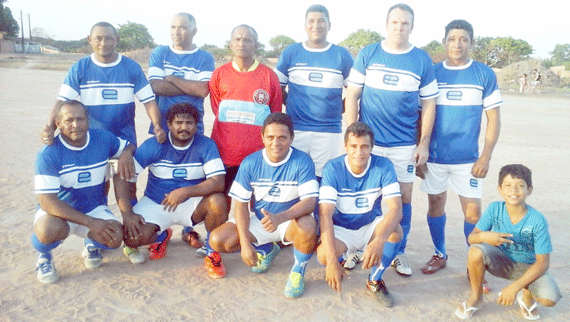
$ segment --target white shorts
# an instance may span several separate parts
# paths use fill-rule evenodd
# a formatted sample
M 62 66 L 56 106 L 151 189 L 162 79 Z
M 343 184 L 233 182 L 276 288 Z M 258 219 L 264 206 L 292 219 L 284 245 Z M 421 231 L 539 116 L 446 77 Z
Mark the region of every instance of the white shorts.
M 459 194 L 461 196 L 476 199 L 481 199 L 482 195 L 482 188 L 483 182 L 482 178 L 476 178 L 470 174 L 474 163 L 464 164 L 447 164 L 427 163 L 427 167 L 428 171 L 420 186 L 420 190 L 433 195 L 439 194 L 447 191 L 449 187 Z
M 387 147 L 383 147 L 374 145 L 372 153 L 376 155 L 388 158 L 393 163 L 397 177 L 398 182 L 407 183 L 413 183 L 415 180 L 415 163 L 413 159 L 414 154 L 416 150 L 416 146 Z
M 107 205 L 102 205 L 85 214 L 93 218 L 105 220 L 110 220 L 119 221 L 117 217 L 112 214 Z M 68 221 L 67 222 L 70 228 L 70 232 L 69 233 L 77 236 L 81 238 L 88 238 L 89 228 L 85 226 L 81 225 Z M 36 213 L 34 223 L 41 217 L 48 214 L 40 208 Z
M 134 213 L 141 215 L 144 218 L 145 222 L 155 224 L 159 226 L 159 234 L 163 231 L 174 225 L 188 226 L 192 226 L 192 222 L 191 218 L 198 205 L 204 197 L 193 197 L 178 205 L 175 211 L 171 211 L 171 212 L 164 210 L 164 206 L 155 202 L 144 195 L 133 208 Z
M 292 146 L 300 150 L 309 154 L 315 164 L 315 172 L 318 177 L 322 177 L 322 170 L 327 162 L 332 159 L 343 154 L 341 149 L 343 145 L 343 133 L 337 133 L 313 132 L 305 131 L 294 131 L 295 135 Z
M 293 243 L 293 241 L 285 241 L 285 235 L 291 220 L 281 223 L 274 232 L 269 232 L 264 229 L 260 221 L 252 211 L 250 217 L 249 230 L 258 242 L 252 243 L 256 246 L 262 245 L 273 242 L 282 242 L 283 245 L 288 245 Z M 235 218 L 227 220 L 235 224 Z
M 111 180 L 114 175 L 118 173 L 118 159 L 109 159 L 107 166 L 105 177 L 106 182 L 107 181 Z
M 374 221 L 369 224 L 362 227 L 356 230 L 349 229 L 339 226 L 335 225 L 334 230 L 335 238 L 339 240 L 344 243 L 347 247 L 347 253 L 349 254 L 354 252 L 358 250 L 363 251 L 366 247 L 370 241 L 372 237 L 377 225 L 383 220 L 383 216 L 378 216 Z

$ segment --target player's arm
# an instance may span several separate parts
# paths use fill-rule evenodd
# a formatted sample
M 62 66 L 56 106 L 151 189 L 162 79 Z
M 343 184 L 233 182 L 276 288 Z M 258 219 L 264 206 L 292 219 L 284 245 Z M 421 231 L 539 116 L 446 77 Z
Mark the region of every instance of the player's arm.
M 362 269 L 368 269 L 379 264 L 382 257 L 384 245 L 392 233 L 397 229 L 402 217 L 402 203 L 400 195 L 394 197 L 385 199 L 385 204 L 388 210 L 383 216 L 383 220 L 379 223 L 375 229 L 374 237 L 367 246 L 363 256 L 362 263 Z
M 515 243 L 510 239 L 513 235 L 512 234 L 502 233 L 491 231 L 483 231 L 476 227 L 475 227 L 468 237 L 468 242 L 470 245 L 475 244 L 486 243 L 490 245 L 496 246 L 500 246 L 505 243 L 511 243 L 509 244 Z
M 286 106 L 286 100 L 288 93 L 286 89 L 286 86 L 281 86 L 282 96 L 283 105 Z
M 319 217 L 321 232 L 321 246 L 324 250 L 326 255 L 326 271 L 325 277 L 326 281 L 331 288 L 337 292 L 341 292 L 341 283 L 342 279 L 346 274 L 338 261 L 335 245 L 335 239 L 333 222 L 332 217 L 336 205 L 331 203 L 319 203 L 320 215 L 320 219 Z
M 156 100 L 152 99 L 144 104 L 147 114 L 151 121 L 153 125 L 154 129 L 154 133 L 158 142 L 163 143 L 166 139 L 166 134 L 165 130 L 161 126 L 161 114 L 159 109 L 156 103 Z
M 247 202 L 243 202 L 233 198 L 234 206 L 235 221 L 238 233 L 238 237 L 240 242 L 241 252 L 241 256 L 242 260 L 245 264 L 249 266 L 253 266 L 257 265 L 257 260 L 258 260 L 255 248 L 253 246 L 249 238 L 249 221 L 250 223 L 249 205 Z
M 208 81 L 199 81 L 187 80 L 183 78 L 172 75 L 168 75 L 163 79 L 173 85 L 180 90 L 183 94 L 193 96 L 204 98 L 209 94 Z
M 185 95 L 185 93 L 178 87 L 164 78 L 165 79 L 153 79 L 149 80 L 152 89 L 155 94 L 155 95 L 166 96 L 172 96 Z
M 359 112 L 358 102 L 361 97 L 362 91 L 362 87 L 357 87 L 348 85 L 346 90 L 345 107 L 345 117 L 346 125 L 348 126 L 358 121 L 358 110 Z
M 134 161 L 133 156 L 136 149 L 135 145 L 129 143 L 123 150 L 120 155 L 118 159 L 118 174 L 121 178 L 129 180 L 135 177 L 136 173 Z
M 421 118 L 420 137 L 414 157 L 417 166 L 425 164 L 429 156 L 429 148 L 433 126 L 435 120 L 436 106 L 436 98 L 421 100 L 421 105 L 422 109 Z
M 57 127 L 55 123 L 56 115 L 57 117 L 56 112 L 59 108 L 64 102 L 65 101 L 60 100 L 56 100 L 52 109 L 48 117 L 48 120 L 44 128 L 44 129 L 40 135 L 41 138 L 43 143 L 47 145 L 51 145 L 53 142 L 55 130 L 57 129 Z
M 481 155 L 475 163 L 472 169 L 471 173 L 474 177 L 479 178 L 485 178 L 487 174 L 489 169 L 489 165 L 492 155 L 494 149 L 498 140 L 501 125 L 500 116 L 500 107 L 495 108 L 486 111 L 487 123 L 484 145 Z
M 288 209 L 282 212 L 275 214 L 269 212 L 264 209 L 261 209 L 261 213 L 265 216 L 261 221 L 262 226 L 268 231 L 271 232 L 275 231 L 280 224 L 287 221 L 299 218 L 303 216 L 311 214 L 314 210 L 316 205 L 317 197 L 309 197 L 299 201 Z
M 88 227 L 89 230 L 100 236 L 105 240 L 101 241 L 106 244 L 110 243 L 114 241 L 114 237 L 119 235 L 120 231 L 115 231 L 115 225 L 110 224 L 110 221 L 98 219 L 87 215 L 82 212 L 77 210 L 58 198 L 57 193 L 52 193 L 48 194 L 39 194 L 38 196 L 41 209 L 51 215 L 62 219 L 71 222 Z
M 208 178 L 200 183 L 195 185 L 177 188 L 165 196 L 161 203 L 166 211 L 175 211 L 178 205 L 192 197 L 205 196 L 219 192 L 223 192 L 224 189 L 225 175 L 222 174 Z
M 130 186 L 128 181 L 121 177 L 114 179 L 114 185 L 117 204 L 122 215 L 123 221 L 124 239 L 138 239 L 142 231 L 142 227 L 145 223 L 144 219 L 139 215 L 134 213 L 132 204 L 131 203 L 131 199 Z
M 502 290 L 498 299 L 497 300 L 498 303 L 504 305 L 511 305 L 515 302 L 516 295 L 519 291 L 529 285 L 544 274 L 548 270 L 550 262 L 550 254 L 537 254 L 535 263 L 530 266 L 521 277 L 514 281 Z

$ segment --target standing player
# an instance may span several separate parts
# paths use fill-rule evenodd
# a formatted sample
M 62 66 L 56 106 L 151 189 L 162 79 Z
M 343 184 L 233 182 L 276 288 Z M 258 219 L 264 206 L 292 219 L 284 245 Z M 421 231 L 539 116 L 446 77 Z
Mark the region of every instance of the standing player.
M 209 84 L 211 105 L 215 118 L 212 133 L 212 139 L 216 142 L 223 162 L 226 168 L 225 190 L 227 194 L 243 159 L 250 154 L 263 148 L 263 143 L 261 139 L 261 127 L 265 118 L 271 113 L 281 111 L 282 105 L 282 94 L 277 75 L 268 67 L 260 63 L 254 57 L 255 51 L 258 47 L 258 39 L 256 31 L 248 25 L 240 25 L 233 29 L 231 35 L 230 48 L 234 54 L 233 61 L 222 66 L 215 70 Z
M 105 188 L 105 176 L 108 160 L 112 157 L 117 157 L 124 149 L 132 159 L 134 147 L 124 140 L 118 138 L 105 130 L 89 129 L 89 123 L 84 104 L 74 100 L 59 105 L 55 111 L 55 123 L 61 134 L 53 139 L 53 144 L 44 147 L 38 155 L 36 163 L 35 188 L 39 201 L 40 209 L 36 212 L 33 228 L 32 245 L 38 251 L 37 278 L 41 283 L 55 283 L 59 277 L 54 265 L 51 251 L 57 247 L 70 233 L 85 238 L 84 261 L 87 268 L 91 269 L 99 267 L 103 260 L 99 249 L 110 249 L 119 247 L 122 243 L 123 233 L 122 225 L 108 209 Z
M 195 18 L 190 14 L 181 12 L 175 15 L 172 19 L 170 27 L 170 34 L 173 45 L 167 46 L 160 46 L 153 50 L 149 64 L 149 81 L 152 88 L 157 97 L 157 101 L 162 117 L 161 125 L 164 129 L 168 128 L 166 117 L 169 107 L 180 102 L 186 102 L 195 107 L 199 112 L 199 118 L 197 119 L 198 133 L 203 134 L 204 130 L 203 117 L 204 113 L 203 102 L 209 92 L 208 83 L 215 67 L 214 60 L 211 54 L 198 48 L 193 42 L 193 38 L 196 34 L 197 30 Z M 199 235 L 189 227 L 185 227 L 182 231 L 182 239 L 191 245 L 198 248 L 202 246 L 199 240 Z M 152 124 L 148 133 L 152 133 L 153 128 Z
M 177 103 L 168 110 L 167 117 L 169 132 L 167 141 L 161 144 L 154 138 L 147 139 L 136 151 L 134 156 L 137 174 L 149 167 L 149 176 L 144 196 L 133 208 L 129 202 L 126 182 L 119 179 L 118 192 L 119 197 L 118 204 L 123 215 L 125 233 L 125 253 L 134 263 L 143 261 L 136 247 L 152 244 L 149 248 L 151 261 L 162 258 L 166 255 L 167 245 L 172 234 L 170 227 L 176 224 L 191 227 L 204 220 L 208 233 L 227 220 L 225 197 L 222 193 L 224 182 L 224 168 L 214 142 L 210 139 L 197 132 L 198 122 L 201 113 L 188 103 Z
M 435 114 L 435 98 L 439 96 L 431 59 L 427 54 L 409 43 L 409 38 L 414 26 L 414 12 L 407 4 L 396 4 L 389 9 L 386 23 L 387 40 L 367 46 L 357 56 L 349 77 L 346 101 L 346 117 L 347 125 L 354 123 L 358 119 L 372 127 L 375 135 L 373 154 L 387 157 L 393 162 L 400 185 L 402 200 L 402 220 L 403 238 L 396 258 L 393 264 L 399 274 L 409 276 L 413 273 L 404 254 L 411 225 L 412 208 L 411 204 L 415 167 L 425 163 L 428 157 L 429 145 Z M 421 129 L 418 143 L 417 136 L 418 106 L 422 106 Z
M 264 120 L 262 131 L 262 137 L 265 148 L 250 155 L 242 163 L 230 191 L 230 195 L 235 201 L 235 220 L 229 221 L 212 232 L 211 237 L 211 245 L 213 249 L 223 252 L 237 252 L 241 249 L 242 260 L 256 273 L 266 272 L 281 248 L 274 242 L 281 242 L 286 245 L 293 243 L 295 262 L 284 290 L 285 298 L 296 298 L 302 295 L 305 287 L 304 276 L 306 266 L 312 255 L 316 242 L 316 222 L 312 216 L 318 194 L 318 185 L 314 172 L 314 165 L 308 154 L 291 147 L 294 136 L 293 125 L 289 117 L 282 113 L 272 113 Z
M 494 72 L 484 64 L 471 60 L 469 54 L 474 42 L 472 25 L 463 20 L 454 20 L 446 26 L 443 44 L 446 49 L 446 60 L 434 66 L 440 93 L 437 102 L 436 117 L 430 145 L 430 154 L 427 164 L 418 168 L 418 173 L 423 179 L 420 189 L 428 194 L 429 205 L 427 217 L 428 225 L 435 248 L 435 253 L 427 264 L 421 270 L 426 274 L 434 273 L 446 266 L 447 256 L 445 245 L 445 229 L 446 219 L 445 208 L 448 184 L 458 193 L 465 219 L 464 224 L 464 232 L 466 240 L 480 218 L 483 179 L 488 173 L 490 160 L 500 132 L 500 114 L 499 106 L 503 104 Z M 483 111 L 487 117 L 487 124 L 484 145 L 481 155 L 479 155 L 478 142 Z
M 395 303 L 382 278 L 385 269 L 389 267 L 396 254 L 402 232 L 399 223 L 401 219 L 401 206 L 400 189 L 392 163 L 386 158 L 371 154 L 373 149 L 374 133 L 365 123 L 357 122 L 348 127 L 345 134 L 345 148 L 348 154 L 333 159 L 325 166 L 319 195 L 321 235 L 321 243 L 316 252 L 321 264 L 326 265 L 326 282 L 335 290 L 340 292 L 342 278 L 345 274 L 339 262 L 339 257 L 346 252 L 352 253 L 364 249 L 362 269 L 372 268 L 366 284 L 368 289 L 383 306 L 390 307 Z M 383 195 L 388 212 L 382 214 L 381 203 Z
M 316 177 L 321 178 L 323 168 L 326 162 L 340 154 L 340 148 L 342 140 L 342 119 L 343 107 L 342 92 L 353 61 L 351 56 L 346 49 L 328 42 L 326 38 L 331 26 L 328 9 L 321 5 L 312 5 L 306 10 L 305 29 L 308 39 L 304 42 L 291 45 L 284 50 L 275 69 L 284 92 L 287 85 L 289 90 L 286 99 L 287 114 L 291 116 L 295 129 L 295 138 L 293 146 L 309 154 L 315 163 Z

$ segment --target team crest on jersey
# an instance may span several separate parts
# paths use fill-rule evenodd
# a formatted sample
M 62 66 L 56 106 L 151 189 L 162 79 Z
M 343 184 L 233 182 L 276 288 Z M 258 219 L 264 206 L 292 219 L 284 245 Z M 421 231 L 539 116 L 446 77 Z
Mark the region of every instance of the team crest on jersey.
M 180 78 L 184 78 L 184 74 L 185 76 L 184 72 L 180 71 L 176 71 L 172 73 L 172 75 Z
M 81 172 L 77 174 L 79 175 L 78 176 L 77 181 L 79 183 L 86 183 L 91 181 L 91 173 L 89 172 Z
M 253 101 L 258 104 L 264 105 L 268 105 L 267 104 L 269 100 L 269 95 L 267 91 L 263 89 L 259 89 L 255 91 L 253 95 Z
M 356 198 L 355 203 L 356 208 L 365 208 L 369 207 L 369 202 L 367 197 L 358 197 L 360 198 Z
M 118 91 L 115 89 L 105 89 L 102 91 L 102 95 L 103 99 L 108 100 L 117 100 L 118 98 Z
M 314 82 L 322 83 L 324 77 L 322 73 L 317 72 L 313 72 L 309 74 L 309 81 Z
M 454 90 L 452 91 L 448 91 L 446 95 L 447 99 L 453 101 L 461 101 L 462 99 L 462 91 Z
M 187 176 L 187 169 L 182 168 L 180 169 L 174 169 L 172 174 L 173 178 L 186 178 Z
M 400 78 L 396 75 L 386 74 L 383 78 L 383 82 L 388 85 L 394 86 L 398 85 L 399 79 Z
M 280 188 L 276 186 L 274 186 L 268 191 L 268 195 L 274 197 L 279 197 L 281 192 Z
M 408 165 L 407 168 L 407 172 L 409 173 L 413 173 L 414 171 L 414 166 L 412 165 Z

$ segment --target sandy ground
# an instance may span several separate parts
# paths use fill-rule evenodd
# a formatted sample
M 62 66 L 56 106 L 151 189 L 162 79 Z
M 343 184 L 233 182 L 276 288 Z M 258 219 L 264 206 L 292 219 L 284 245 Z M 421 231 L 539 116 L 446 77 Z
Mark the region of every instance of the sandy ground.
M 82 241 L 73 235 L 54 251 L 55 263 L 61 277 L 55 285 L 43 285 L 36 280 L 35 271 L 36 254 L 30 243 L 31 227 L 36 205 L 33 187 L 34 162 L 41 145 L 38 137 L 66 72 L 13 69 L 0 69 L 0 165 L 0 203 L 2 211 L 0 219 L 0 321 L 97 321 L 104 320 L 127 321 L 251 321 L 258 320 L 281 321 L 444 321 L 456 319 L 453 313 L 457 304 L 464 300 L 468 292 L 466 276 L 466 247 L 463 235 L 462 217 L 456 194 L 449 193 L 447 211 L 448 215 L 447 244 L 450 258 L 447 269 L 430 276 L 423 275 L 420 269 L 433 253 L 425 216 L 427 205 L 426 196 L 418 190 L 414 191 L 414 211 L 413 224 L 407 253 L 415 274 L 409 278 L 399 277 L 392 268 L 385 275 L 385 281 L 397 300 L 396 306 L 390 309 L 381 308 L 363 287 L 368 272 L 357 268 L 349 273 L 340 295 L 332 291 L 324 280 L 324 268 L 312 260 L 307 269 L 307 289 L 303 297 L 295 300 L 286 300 L 281 294 L 293 260 L 291 248 L 286 249 L 278 256 L 274 265 L 265 275 L 253 275 L 241 261 L 239 254 L 223 254 L 224 262 L 228 272 L 226 279 L 210 280 L 203 268 L 203 259 L 179 239 L 180 227 L 175 227 L 175 234 L 164 259 L 135 266 L 126 259 L 120 250 L 106 252 L 103 267 L 93 270 L 86 269 L 80 256 Z M 533 169 L 534 191 L 528 202 L 548 217 L 554 249 L 551 259 L 551 271 L 558 282 L 564 297 L 555 308 L 540 308 L 544 321 L 570 321 L 570 280 L 567 263 L 570 258 L 568 212 L 570 208 L 570 194 L 565 186 L 570 180 L 567 162 L 570 158 L 570 100 L 551 97 L 505 95 L 502 111 L 502 133 L 494 154 L 489 175 L 485 182 L 483 206 L 499 198 L 496 188 L 497 175 L 501 166 L 508 163 L 522 163 Z M 494 303 L 498 292 L 508 284 L 491 276 L 489 280 L 493 291 L 484 297 L 485 303 L 472 321 L 523 321 L 517 306 L 503 307 Z M 137 108 L 137 127 L 140 141 L 145 140 L 148 121 L 143 106 Z M 212 116 L 208 113 L 205 123 L 211 128 Z M 144 174 L 139 185 L 139 196 L 143 190 Z M 113 199 L 110 206 L 119 214 Z

